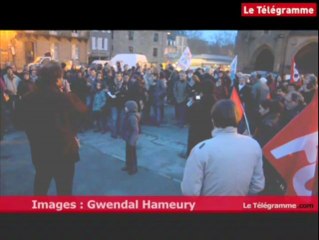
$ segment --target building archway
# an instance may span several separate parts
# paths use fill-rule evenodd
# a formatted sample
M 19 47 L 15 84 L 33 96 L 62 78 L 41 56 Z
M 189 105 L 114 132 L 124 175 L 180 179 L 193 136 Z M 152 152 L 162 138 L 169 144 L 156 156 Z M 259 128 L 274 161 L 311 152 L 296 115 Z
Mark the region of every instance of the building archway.
M 295 56 L 296 67 L 301 74 L 314 73 L 317 77 L 318 75 L 318 42 L 312 42 L 303 47 L 299 50 Z
M 25 61 L 27 64 L 33 62 L 35 58 L 35 48 L 34 44 L 35 45 L 33 41 L 27 41 L 24 43 L 25 55 Z
M 271 50 L 267 47 L 263 47 L 256 55 L 254 67 L 254 70 L 271 71 L 273 71 L 274 65 L 274 55 Z

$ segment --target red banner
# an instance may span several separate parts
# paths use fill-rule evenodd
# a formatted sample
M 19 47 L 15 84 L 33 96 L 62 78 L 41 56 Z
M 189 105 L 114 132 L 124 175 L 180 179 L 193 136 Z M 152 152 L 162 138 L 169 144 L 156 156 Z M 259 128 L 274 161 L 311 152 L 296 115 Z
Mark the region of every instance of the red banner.
M 265 145 L 263 149 L 264 155 L 285 180 L 287 184 L 287 195 L 307 196 L 316 195 L 313 193 L 317 192 L 317 187 L 315 182 L 319 179 L 316 170 L 318 167 L 318 93 L 317 91 L 311 103 L 298 115 L 292 120 L 274 137 Z
M 26 197 L 0 197 L 0 213 L 115 213 L 113 212 L 122 213 L 243 213 L 252 212 L 261 213 L 272 213 L 276 212 L 287 213 L 313 213 L 318 212 L 318 196 L 308 197 L 263 197 L 259 196 L 235 197 L 162 197 L 148 196 L 126 197 L 122 196 L 118 197 L 85 196 L 73 197 L 38 197 L 28 196 Z
M 241 16 L 244 17 L 317 17 L 317 3 L 241 3 Z

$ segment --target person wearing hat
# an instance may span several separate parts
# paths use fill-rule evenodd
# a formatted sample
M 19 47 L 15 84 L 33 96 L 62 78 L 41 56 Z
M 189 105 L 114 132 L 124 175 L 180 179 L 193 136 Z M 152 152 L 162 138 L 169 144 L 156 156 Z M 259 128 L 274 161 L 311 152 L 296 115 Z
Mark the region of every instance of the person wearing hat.
M 306 103 L 309 104 L 311 101 L 318 87 L 317 81 L 317 77 L 313 74 L 307 74 L 305 78 L 304 84 L 299 90 L 300 94 L 301 92 L 304 98 Z
M 22 82 L 21 80 L 19 83 L 17 93 L 20 98 L 22 98 L 34 91 L 35 91 L 37 87 L 36 86 L 34 82 L 30 79 L 30 76 L 29 71 L 24 71 L 23 76 Z
M 122 168 L 123 171 L 127 171 L 129 175 L 132 175 L 137 173 L 137 165 L 136 146 L 138 138 L 139 131 L 139 127 L 140 115 L 138 112 L 138 106 L 136 102 L 131 100 L 125 103 L 125 117 L 123 127 L 123 139 L 125 140 L 126 144 L 126 156 L 125 167 Z
M 254 132 L 256 127 L 255 123 L 257 122 L 259 114 L 258 112 L 259 110 L 259 106 L 261 103 L 262 102 L 270 97 L 270 90 L 267 84 L 267 80 L 264 78 L 259 74 L 257 74 L 257 80 L 252 87 L 251 94 L 253 106 L 252 107 L 252 118 L 250 122 L 251 124 L 251 131 Z

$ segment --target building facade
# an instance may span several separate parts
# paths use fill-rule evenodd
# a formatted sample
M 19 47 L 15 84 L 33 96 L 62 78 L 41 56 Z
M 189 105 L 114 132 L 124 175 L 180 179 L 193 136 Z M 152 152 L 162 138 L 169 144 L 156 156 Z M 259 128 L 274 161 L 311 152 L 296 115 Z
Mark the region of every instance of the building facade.
M 88 50 L 89 58 L 88 60 L 90 64 L 93 60 L 107 60 L 111 58 L 112 50 L 112 31 L 108 30 L 99 31 L 95 30 L 91 30 L 89 35 L 89 39 Z
M 248 72 L 256 70 L 263 70 L 277 72 L 281 74 L 289 74 L 292 60 L 294 57 L 297 68 L 301 74 L 313 73 L 318 75 L 318 31 L 300 31 L 295 30 L 277 31 L 238 31 L 236 42 L 236 54 L 238 54 L 238 71 Z
M 175 35 L 174 33 L 168 32 L 167 37 L 167 41 L 166 46 L 164 51 L 164 55 L 165 61 L 172 63 L 177 62 L 180 57 L 188 45 L 187 41 L 187 37 L 183 36 Z
M 164 62 L 164 50 L 166 46 L 167 42 L 167 32 L 163 31 L 113 31 L 113 47 L 112 56 L 122 53 L 131 53 L 142 54 L 146 56 L 149 63 L 158 64 Z
M 88 31 L 55 31 L 10 31 L 10 34 L 2 33 L 7 31 L 0 31 L 1 49 L 1 59 L 1 64 L 2 66 L 9 62 L 16 65 L 17 69 L 22 69 L 24 65 L 33 62 L 38 57 L 43 56 L 47 53 L 50 53 L 53 59 L 62 62 L 72 61 L 78 64 L 88 64 Z M 6 34 L 5 38 L 1 37 Z

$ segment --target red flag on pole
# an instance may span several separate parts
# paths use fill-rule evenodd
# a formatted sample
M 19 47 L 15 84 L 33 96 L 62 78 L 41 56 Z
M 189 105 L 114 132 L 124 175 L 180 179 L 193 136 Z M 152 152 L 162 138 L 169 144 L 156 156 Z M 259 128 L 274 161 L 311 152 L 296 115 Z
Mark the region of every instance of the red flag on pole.
M 242 104 L 236 88 L 234 86 L 232 92 L 230 99 L 235 103 L 235 104 L 238 110 L 239 114 L 239 116 L 240 120 L 241 120 L 244 114 L 244 112 Z
M 311 196 L 317 183 L 318 173 L 316 169 L 318 165 L 318 158 L 317 154 L 318 150 L 318 92 L 317 92 L 311 103 L 273 138 L 265 145 L 263 149 L 264 155 L 286 181 L 287 185 L 287 195 L 307 196 Z

